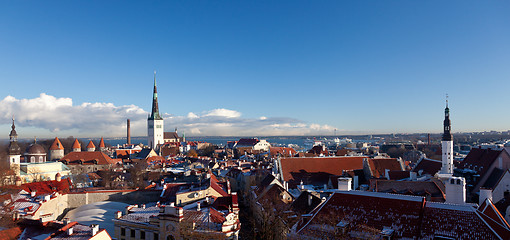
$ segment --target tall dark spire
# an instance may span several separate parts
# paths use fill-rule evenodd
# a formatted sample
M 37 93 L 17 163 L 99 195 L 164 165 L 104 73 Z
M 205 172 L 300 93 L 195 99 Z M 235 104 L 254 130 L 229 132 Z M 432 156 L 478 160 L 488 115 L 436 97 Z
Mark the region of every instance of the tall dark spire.
M 17 133 L 15 129 L 14 119 L 14 115 L 12 118 L 12 123 L 10 135 L 9 134 L 10 139 L 10 143 L 8 148 L 10 156 L 11 155 L 19 155 L 21 152 L 21 150 L 18 144 L 17 143 L 17 137 L 18 137 Z
M 17 136 L 18 136 L 16 131 L 15 128 L 14 119 L 14 115 L 12 118 L 12 122 L 11 131 L 9 136 L 11 141 L 15 141 L 17 140 Z
M 149 115 L 149 120 L 162 120 L 162 119 L 159 113 L 159 110 L 157 96 L 156 76 L 156 71 L 154 71 L 154 89 L 153 96 L 152 111 L 150 117 Z
M 451 126 L 450 117 L 449 119 L 449 114 L 448 99 L 446 99 L 445 117 L 444 122 L 444 131 L 442 139 L 444 141 L 452 141 Z

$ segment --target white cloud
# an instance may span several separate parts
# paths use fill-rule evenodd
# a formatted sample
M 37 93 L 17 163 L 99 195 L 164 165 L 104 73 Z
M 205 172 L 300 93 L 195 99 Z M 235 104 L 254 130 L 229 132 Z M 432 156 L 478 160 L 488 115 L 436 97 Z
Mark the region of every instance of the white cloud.
M 146 136 L 146 121 L 148 113 L 139 107 L 134 105 L 116 106 L 112 103 L 85 103 L 74 106 L 71 98 L 58 98 L 41 92 L 39 97 L 31 99 L 19 99 L 9 96 L 0 101 L 0 124 L 9 124 L 13 113 L 16 117 L 16 124 L 20 137 L 27 136 L 32 136 L 31 133 L 23 133 L 23 127 L 34 127 L 48 131 L 48 135 L 71 134 L 75 136 L 88 137 L 106 136 L 111 137 L 120 137 L 125 136 L 126 128 L 126 119 L 131 119 L 131 128 L 132 136 Z M 165 121 L 165 129 L 172 132 L 175 127 L 189 136 L 238 136 L 303 135 L 320 135 L 333 134 L 334 127 L 317 124 L 309 124 L 299 120 L 290 118 L 265 117 L 255 118 L 242 118 L 240 112 L 233 110 L 220 108 L 200 113 L 189 112 L 186 116 L 179 116 L 167 114 L 163 114 Z
M 241 113 L 233 110 L 225 109 L 221 108 L 219 109 L 215 109 L 208 112 L 204 115 L 205 117 L 212 116 L 216 117 L 235 118 L 239 118 L 241 115 Z

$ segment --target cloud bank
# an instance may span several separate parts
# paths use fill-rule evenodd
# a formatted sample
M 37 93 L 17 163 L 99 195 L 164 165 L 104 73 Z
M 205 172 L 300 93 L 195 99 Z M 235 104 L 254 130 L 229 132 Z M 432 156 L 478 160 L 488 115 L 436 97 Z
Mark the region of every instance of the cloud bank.
M 116 106 L 112 103 L 84 103 L 74 106 L 71 98 L 58 98 L 41 92 L 39 97 L 31 99 L 17 99 L 9 95 L 0 101 L 0 124 L 10 124 L 12 116 L 15 116 L 18 133 L 23 138 L 23 127 L 33 127 L 46 130 L 53 135 L 63 132 L 73 132 L 75 137 L 95 137 L 99 136 L 116 137 L 126 136 L 126 119 L 131 119 L 131 130 L 133 136 L 146 136 L 146 121 L 148 112 L 137 106 L 131 105 Z M 289 135 L 324 135 L 333 134 L 334 127 L 323 125 L 306 123 L 297 119 L 278 117 L 243 118 L 241 112 L 228 109 L 220 108 L 198 113 L 192 111 L 185 116 L 177 116 L 169 114 L 163 114 L 165 121 L 165 131 L 172 131 L 176 127 L 189 136 L 266 136 Z M 31 136 L 29 132 L 25 135 Z

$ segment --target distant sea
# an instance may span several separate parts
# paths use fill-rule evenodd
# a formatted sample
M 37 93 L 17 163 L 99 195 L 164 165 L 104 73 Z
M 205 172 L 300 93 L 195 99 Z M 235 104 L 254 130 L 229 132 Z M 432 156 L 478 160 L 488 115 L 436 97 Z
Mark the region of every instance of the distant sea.
M 266 140 L 273 145 L 280 146 L 287 146 L 290 144 L 297 144 L 295 145 L 303 146 L 306 139 L 313 139 L 313 137 L 258 137 L 258 139 L 262 139 Z M 225 146 L 228 141 L 237 141 L 244 137 L 222 137 L 212 136 L 210 137 L 186 137 L 186 141 L 193 141 L 208 142 L 220 146 Z M 126 143 L 126 138 L 116 138 L 106 139 L 105 137 L 104 142 L 113 146 L 120 145 Z M 147 137 L 131 137 L 131 144 L 137 144 L 141 143 L 145 145 L 147 144 Z M 81 139 L 85 141 L 90 139 Z

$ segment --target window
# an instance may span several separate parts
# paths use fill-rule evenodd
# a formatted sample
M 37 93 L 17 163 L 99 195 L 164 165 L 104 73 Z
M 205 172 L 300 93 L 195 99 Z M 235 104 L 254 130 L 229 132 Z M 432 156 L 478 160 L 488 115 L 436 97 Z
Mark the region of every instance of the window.
M 145 239 L 145 231 L 140 231 L 140 237 L 141 239 Z
M 133 229 L 131 229 L 131 237 L 133 237 L 134 239 L 135 235 L 135 230 Z
M 121 228 L 121 236 L 125 236 L 125 228 Z
M 153 235 L 153 239 L 156 240 L 160 239 L 159 238 L 159 234 L 158 233 L 154 233 Z

